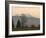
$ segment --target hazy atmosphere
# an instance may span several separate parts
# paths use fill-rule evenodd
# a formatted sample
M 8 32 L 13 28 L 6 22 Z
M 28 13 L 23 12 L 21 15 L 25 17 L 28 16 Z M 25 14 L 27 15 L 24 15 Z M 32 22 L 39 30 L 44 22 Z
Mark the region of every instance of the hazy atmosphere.
M 12 13 L 11 11 L 12 15 L 12 30 L 14 31 L 18 31 L 31 30 L 39 30 L 40 28 L 40 7 L 22 7 L 16 6 L 12 6 Z
M 14 16 L 24 14 L 28 14 L 34 16 L 32 17 L 40 18 L 40 7 L 14 7 L 13 5 L 12 10 L 12 16 Z

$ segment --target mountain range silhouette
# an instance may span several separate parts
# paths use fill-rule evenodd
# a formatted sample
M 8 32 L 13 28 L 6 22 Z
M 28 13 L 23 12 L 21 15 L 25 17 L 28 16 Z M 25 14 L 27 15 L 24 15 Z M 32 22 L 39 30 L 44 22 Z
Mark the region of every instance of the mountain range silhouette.
M 23 23 L 29 27 L 32 25 L 35 25 L 37 27 L 40 23 L 40 18 L 33 17 L 32 15 L 25 15 L 27 19 L 27 22 Z M 21 18 L 19 18 L 23 16 L 12 16 L 13 22 L 13 23 L 16 29 L 16 25 L 18 20 L 19 19 L 21 23 Z

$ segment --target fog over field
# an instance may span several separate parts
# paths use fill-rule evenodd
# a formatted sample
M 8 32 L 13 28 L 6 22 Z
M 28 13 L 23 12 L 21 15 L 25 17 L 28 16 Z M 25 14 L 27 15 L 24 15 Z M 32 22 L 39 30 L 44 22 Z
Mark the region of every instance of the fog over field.
M 31 26 L 31 25 L 35 25 L 37 27 L 40 23 L 40 18 L 37 18 L 30 15 L 25 15 L 23 20 L 26 20 L 26 22 L 24 22 L 24 26 L 32 27 Z M 16 25 L 19 18 L 20 22 L 21 23 L 22 23 L 22 19 L 21 18 L 22 16 L 12 16 L 14 26 L 16 29 Z

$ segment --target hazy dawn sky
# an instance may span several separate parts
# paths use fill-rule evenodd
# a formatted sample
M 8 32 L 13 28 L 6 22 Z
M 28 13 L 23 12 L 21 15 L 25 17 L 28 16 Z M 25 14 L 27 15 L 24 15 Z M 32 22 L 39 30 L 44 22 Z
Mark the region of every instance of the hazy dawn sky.
M 24 14 L 28 14 L 34 16 L 32 17 L 40 18 L 40 7 L 22 7 L 16 6 L 12 6 L 12 16 L 14 16 Z

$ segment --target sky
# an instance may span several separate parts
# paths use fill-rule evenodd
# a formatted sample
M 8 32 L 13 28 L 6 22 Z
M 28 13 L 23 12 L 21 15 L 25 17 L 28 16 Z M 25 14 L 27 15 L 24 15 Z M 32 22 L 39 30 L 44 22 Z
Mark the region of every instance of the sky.
M 24 14 L 29 15 L 27 14 L 34 16 L 32 17 L 40 18 L 40 7 L 25 7 L 21 6 L 23 7 L 17 6 L 12 6 L 12 16 L 14 16 Z

